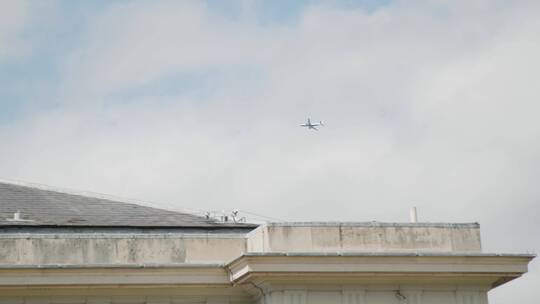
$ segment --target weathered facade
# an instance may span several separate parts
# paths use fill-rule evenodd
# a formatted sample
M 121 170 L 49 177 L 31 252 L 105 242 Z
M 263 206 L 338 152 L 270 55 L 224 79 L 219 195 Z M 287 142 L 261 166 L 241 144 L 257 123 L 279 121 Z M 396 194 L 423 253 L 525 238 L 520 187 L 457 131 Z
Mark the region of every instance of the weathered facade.
M 456 224 L 438 223 L 270 223 L 262 225 L 222 223 L 203 217 L 85 196 L 75 195 L 0 182 L 0 303 L 127 303 L 201 303 L 317 304 L 330 303 L 357 304 L 418 303 L 487 304 L 487 291 L 524 274 L 532 255 L 491 254 L 482 252 L 479 225 L 475 223 Z

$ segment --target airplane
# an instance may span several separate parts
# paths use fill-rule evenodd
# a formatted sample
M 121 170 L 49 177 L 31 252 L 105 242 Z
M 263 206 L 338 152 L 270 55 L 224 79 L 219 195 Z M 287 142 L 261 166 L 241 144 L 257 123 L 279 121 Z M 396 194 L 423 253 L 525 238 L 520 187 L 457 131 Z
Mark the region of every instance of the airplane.
M 317 126 L 324 126 L 321 120 L 319 123 L 311 123 L 310 118 L 308 118 L 307 121 L 307 123 L 299 125 L 302 127 L 307 127 L 308 129 L 312 129 L 318 131 Z

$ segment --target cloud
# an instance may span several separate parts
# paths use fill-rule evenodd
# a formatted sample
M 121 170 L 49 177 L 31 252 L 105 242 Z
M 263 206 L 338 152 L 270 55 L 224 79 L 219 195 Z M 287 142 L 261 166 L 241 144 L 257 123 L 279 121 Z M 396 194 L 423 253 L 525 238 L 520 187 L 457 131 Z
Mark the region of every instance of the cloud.
M 17 1 L 1 0 L 0 3 L 0 21 L 0 62 L 6 60 L 6 58 L 17 57 L 20 53 L 25 51 L 25 45 L 22 39 L 20 39 L 20 34 L 26 24 L 28 15 L 28 3 L 25 1 Z
M 482 225 L 485 251 L 522 251 L 539 250 L 540 208 L 536 183 L 540 174 L 538 112 L 540 53 L 538 3 L 521 1 L 509 3 L 481 2 L 397 1 L 374 10 L 345 9 L 337 5 L 312 5 L 305 7 L 293 22 L 261 23 L 253 7 L 245 10 L 235 19 L 198 2 L 132 2 L 113 3 L 91 19 L 63 63 L 59 94 L 49 98 L 60 101 L 56 109 L 31 113 L 27 117 L 0 129 L 0 140 L 8 149 L 0 149 L 0 166 L 5 177 L 151 200 L 167 207 L 209 210 L 242 209 L 290 220 L 406 221 L 409 206 L 418 205 L 421 221 L 479 221 Z M 539 262 L 533 262 L 530 275 L 492 291 L 491 303 L 535 303 L 532 285 L 540 282 Z M 328 122 L 317 134 L 297 127 L 308 116 Z
M 58 1 L 54 0 L 31 1 L 23 0 L 12 1 L 10 0 L 0 0 L 0 64 L 4 64 L 9 63 L 14 64 L 19 63 L 33 54 L 35 49 L 44 43 L 42 37 L 45 31 L 55 24 L 58 12 Z
M 159 3 L 130 2 L 115 5 L 91 24 L 86 45 L 70 56 L 66 74 L 66 90 L 76 95 L 101 95 L 117 91 L 130 89 L 178 73 L 190 75 L 216 69 L 249 66 L 257 63 L 266 58 L 271 41 L 264 30 L 251 30 L 221 16 L 210 13 L 202 3 L 187 3 L 169 2 Z

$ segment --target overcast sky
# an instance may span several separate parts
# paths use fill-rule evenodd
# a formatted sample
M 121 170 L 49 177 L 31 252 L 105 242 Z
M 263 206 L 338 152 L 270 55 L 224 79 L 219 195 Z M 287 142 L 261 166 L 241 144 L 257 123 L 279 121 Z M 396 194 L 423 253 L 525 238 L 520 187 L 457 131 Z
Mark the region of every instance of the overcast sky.
M 158 206 L 193 211 L 237 209 L 288 221 L 408 221 L 408 208 L 417 205 L 421 222 L 480 222 L 485 252 L 539 252 L 540 243 L 540 1 L 413 1 L 122 1 L 32 1 L 0 0 L 0 177 L 109 194 L 152 202 Z M 540 261 L 536 260 L 526 276 L 490 292 L 491 303 L 537 304 L 540 281 Z M 309 117 L 327 124 L 317 132 L 298 127 Z

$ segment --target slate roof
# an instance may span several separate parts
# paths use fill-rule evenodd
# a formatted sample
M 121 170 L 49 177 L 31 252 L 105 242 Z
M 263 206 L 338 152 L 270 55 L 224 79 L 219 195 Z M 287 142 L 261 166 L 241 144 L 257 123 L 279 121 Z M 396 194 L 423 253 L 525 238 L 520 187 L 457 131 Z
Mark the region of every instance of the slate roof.
M 236 223 L 223 223 L 197 215 L 160 209 L 107 199 L 82 195 L 66 193 L 29 186 L 13 184 L 0 181 L 0 227 L 34 227 L 38 226 L 55 227 L 130 227 L 145 228 L 149 227 L 156 228 L 217 228 L 250 227 L 255 225 Z M 14 215 L 19 210 L 23 221 L 13 221 Z

